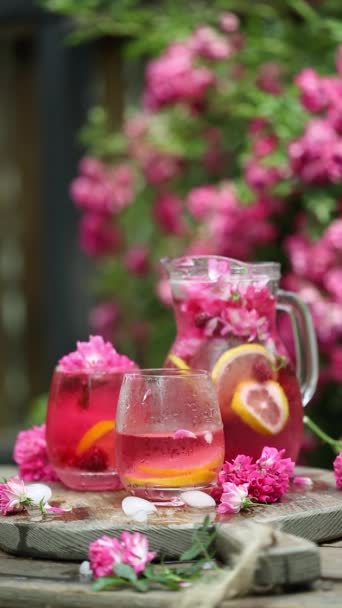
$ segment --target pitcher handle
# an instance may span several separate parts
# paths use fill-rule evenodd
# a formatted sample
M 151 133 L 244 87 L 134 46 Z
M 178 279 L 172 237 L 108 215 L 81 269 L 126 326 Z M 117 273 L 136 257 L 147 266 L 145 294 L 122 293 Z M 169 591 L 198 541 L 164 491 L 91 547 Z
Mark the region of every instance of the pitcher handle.
M 278 299 L 277 310 L 285 312 L 290 316 L 294 338 L 296 355 L 296 371 L 301 390 L 303 403 L 305 407 L 308 403 L 314 394 L 317 385 L 319 369 L 317 341 L 311 314 L 307 306 L 300 297 L 293 293 L 282 290 L 278 290 L 277 295 Z

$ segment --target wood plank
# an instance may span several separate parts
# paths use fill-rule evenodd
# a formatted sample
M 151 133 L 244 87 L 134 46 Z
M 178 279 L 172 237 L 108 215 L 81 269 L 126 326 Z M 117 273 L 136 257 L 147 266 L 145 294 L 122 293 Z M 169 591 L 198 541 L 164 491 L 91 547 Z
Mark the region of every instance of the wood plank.
M 342 548 L 334 548 L 325 546 L 320 548 L 321 564 L 321 577 L 331 579 L 336 579 L 342 581 Z
M 284 531 L 312 540 L 324 540 L 342 536 L 342 493 L 336 490 L 332 473 L 316 469 L 309 471 L 315 483 L 313 491 L 290 491 L 283 502 L 265 507 L 259 507 L 237 515 L 219 516 L 214 508 L 202 510 L 198 510 L 187 507 L 162 507 L 149 516 L 147 524 L 132 525 L 132 521 L 123 514 L 121 503 L 126 492 L 77 492 L 67 489 L 60 484 L 50 484 L 53 490 L 53 497 L 57 505 L 66 503 L 72 507 L 72 511 L 58 516 L 45 518 L 40 521 L 31 521 L 25 513 L 0 519 L 0 549 L 16 554 L 40 558 L 74 560 L 86 559 L 89 542 L 104 534 L 119 536 L 124 529 L 138 530 L 148 535 L 153 550 L 165 553 L 167 557 L 176 557 L 187 548 L 191 542 L 193 526 L 203 521 L 204 515 L 208 514 L 218 525 L 225 524 L 229 527 L 243 526 L 249 521 L 271 525 Z
M 331 585 L 326 589 L 322 588 L 315 588 L 312 590 L 286 594 L 287 595 L 253 597 L 245 598 L 240 598 L 236 600 L 226 601 L 222 601 L 220 608 L 341 608 L 342 589 L 342 585 L 340 583 Z

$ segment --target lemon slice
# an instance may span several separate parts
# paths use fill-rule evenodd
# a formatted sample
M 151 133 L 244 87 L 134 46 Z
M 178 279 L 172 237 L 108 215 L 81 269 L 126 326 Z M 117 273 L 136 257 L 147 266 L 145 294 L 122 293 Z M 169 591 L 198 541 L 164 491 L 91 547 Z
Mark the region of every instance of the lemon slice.
M 191 369 L 187 363 L 180 357 L 176 354 L 170 353 L 168 356 L 168 361 L 170 361 L 177 369 L 184 370 L 189 370 Z
M 142 464 L 138 465 L 137 470 L 148 474 L 155 475 L 159 477 L 174 477 L 182 475 L 189 475 L 204 472 L 210 472 L 219 467 L 223 463 L 224 455 L 222 450 L 222 455 L 217 457 L 211 461 L 203 465 L 193 468 L 175 469 L 177 468 L 168 468 L 154 467 L 146 464 Z
M 204 483 L 209 483 L 215 479 L 217 475 L 215 471 L 202 470 L 204 471 L 193 472 L 188 474 L 173 476 L 168 478 L 166 477 L 138 477 L 131 475 L 124 475 L 123 478 L 125 484 L 138 486 L 171 487 L 184 487 Z
M 260 434 L 270 435 L 274 435 L 280 432 L 284 427 L 288 419 L 289 413 L 288 401 L 285 392 L 279 383 L 274 381 L 269 381 L 261 383 L 250 381 L 240 383 L 237 388 L 232 401 L 232 409 L 247 425 Z
M 227 420 L 231 415 L 231 402 L 237 386 L 242 382 L 248 380 L 255 380 L 259 381 L 259 375 L 268 380 L 275 380 L 275 374 L 273 368 L 274 358 L 273 354 L 260 344 L 254 343 L 250 343 L 235 347 L 224 352 L 217 361 L 212 371 L 212 379 L 216 386 L 222 417 Z
M 79 456 L 83 454 L 87 450 L 97 441 L 105 435 L 110 432 L 114 430 L 115 426 L 115 422 L 112 420 L 103 420 L 98 422 L 93 426 L 89 429 L 86 432 L 82 437 L 77 446 L 76 451 L 76 455 Z
M 272 365 L 274 358 L 271 352 L 261 345 L 256 343 L 250 343 L 248 344 L 243 344 L 226 351 L 219 357 L 212 371 L 212 378 L 214 382 L 217 382 L 223 371 L 226 372 L 230 365 L 238 360 L 242 357 L 243 359 L 258 356 L 258 355 L 264 357 Z

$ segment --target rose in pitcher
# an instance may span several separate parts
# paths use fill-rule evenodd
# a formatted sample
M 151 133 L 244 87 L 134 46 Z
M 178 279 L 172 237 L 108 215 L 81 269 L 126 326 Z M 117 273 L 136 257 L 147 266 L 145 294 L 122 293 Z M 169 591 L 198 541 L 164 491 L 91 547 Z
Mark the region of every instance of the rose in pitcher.
M 166 361 L 166 366 L 181 369 L 204 369 L 210 372 L 217 391 L 224 426 L 226 458 L 232 458 L 241 453 L 257 457 L 266 444 L 279 448 L 285 448 L 289 457 L 295 460 L 301 447 L 303 407 L 311 398 L 317 384 L 318 366 L 317 346 L 311 316 L 303 302 L 294 294 L 279 290 L 280 268 L 277 263 L 261 263 L 249 264 L 226 258 L 210 256 L 199 256 L 161 260 L 169 274 L 177 325 L 177 335 Z M 296 350 L 296 372 L 278 335 L 276 320 L 276 314 L 279 310 L 289 314 L 293 325 Z
M 105 343 L 100 336 L 91 337 L 89 342 L 78 342 L 76 351 L 64 356 L 59 362 L 53 375 L 49 397 L 47 419 L 47 439 L 49 458 L 62 482 L 70 488 L 81 490 L 114 490 L 120 488 L 120 481 L 116 471 L 115 454 L 115 419 L 117 403 L 124 373 L 139 368 L 126 357 L 118 354 L 109 342 Z

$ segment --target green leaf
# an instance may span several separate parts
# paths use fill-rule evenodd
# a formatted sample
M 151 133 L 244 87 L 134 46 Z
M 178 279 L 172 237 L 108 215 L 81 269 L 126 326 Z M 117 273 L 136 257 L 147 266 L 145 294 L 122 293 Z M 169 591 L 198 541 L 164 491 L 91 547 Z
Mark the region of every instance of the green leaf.
M 129 583 L 117 577 L 111 576 L 107 576 L 105 577 L 101 577 L 99 578 L 93 583 L 92 588 L 95 591 L 101 591 L 106 589 L 125 586 Z
M 137 575 L 132 567 L 127 564 L 119 563 L 121 564 L 116 564 L 113 568 L 114 573 L 118 576 L 122 578 L 131 582 L 135 583 L 137 579 Z
M 189 549 L 182 553 L 180 557 L 180 561 L 189 561 L 196 558 L 197 557 L 202 554 L 202 547 L 199 543 L 195 543 Z

